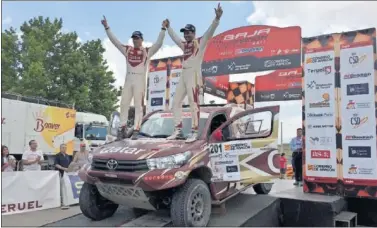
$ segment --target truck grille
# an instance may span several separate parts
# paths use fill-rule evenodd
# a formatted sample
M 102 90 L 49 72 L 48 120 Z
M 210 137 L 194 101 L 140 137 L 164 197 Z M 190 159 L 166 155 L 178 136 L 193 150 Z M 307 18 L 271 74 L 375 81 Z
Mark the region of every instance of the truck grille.
M 111 159 L 98 159 L 94 158 L 91 166 L 93 170 L 110 170 L 127 172 L 131 172 L 144 171 L 149 170 L 146 160 L 116 160 L 118 164 L 116 168 L 114 169 L 109 169 L 107 166 L 107 162 Z

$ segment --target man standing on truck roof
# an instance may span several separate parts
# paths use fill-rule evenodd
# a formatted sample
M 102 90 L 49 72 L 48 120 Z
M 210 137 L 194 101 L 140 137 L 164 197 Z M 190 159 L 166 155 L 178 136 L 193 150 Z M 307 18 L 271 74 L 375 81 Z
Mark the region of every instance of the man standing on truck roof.
M 198 136 L 198 127 L 200 111 L 199 108 L 199 91 L 203 86 L 203 82 L 201 72 L 201 65 L 208 40 L 212 37 L 219 23 L 219 21 L 223 13 L 220 2 L 215 10 L 216 17 L 208 29 L 201 38 L 195 38 L 196 32 L 196 28 L 192 24 L 188 24 L 179 31 L 184 33 L 185 41 L 182 41 L 172 29 L 168 20 L 168 32 L 173 41 L 182 49 L 184 53 L 182 65 L 182 75 L 179 80 L 173 100 L 172 110 L 173 110 L 175 122 L 175 129 L 172 135 L 167 138 L 168 140 L 180 138 L 182 137 L 182 108 L 181 104 L 187 94 L 192 116 L 192 135 L 185 141 L 192 142 L 196 140 Z
M 129 45 L 123 45 L 112 33 L 105 16 L 101 22 L 105 29 L 110 40 L 125 57 L 127 64 L 127 70 L 126 79 L 123 88 L 121 97 L 120 112 L 121 126 L 118 132 L 118 139 L 122 139 L 126 137 L 128 115 L 131 99 L 134 98 L 135 111 L 134 132 L 131 139 L 136 139 L 140 127 L 143 114 L 143 109 L 142 107 L 144 98 L 146 73 L 149 65 L 150 59 L 160 48 L 162 45 L 165 34 L 167 21 L 163 20 L 161 31 L 156 42 L 150 48 L 142 47 L 143 39 L 143 34 L 139 31 L 134 31 L 131 36 L 133 43 L 133 47 Z

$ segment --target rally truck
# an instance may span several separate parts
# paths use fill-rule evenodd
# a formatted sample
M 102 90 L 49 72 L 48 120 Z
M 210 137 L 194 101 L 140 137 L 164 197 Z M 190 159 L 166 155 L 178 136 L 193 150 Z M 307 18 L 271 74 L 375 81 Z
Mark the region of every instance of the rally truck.
M 279 106 L 273 106 L 247 110 L 233 105 L 219 106 L 200 106 L 199 135 L 198 140 L 192 143 L 186 143 L 185 140 L 191 132 L 191 114 L 189 109 L 183 108 L 183 137 L 175 140 L 166 139 L 174 130 L 173 114 L 169 111 L 155 111 L 146 115 L 143 119 L 138 137 L 135 141 L 128 138 L 118 141 L 110 142 L 94 150 L 90 158 L 91 162 L 82 168 L 79 172 L 80 178 L 84 181 L 79 198 L 80 209 L 85 216 L 93 220 L 101 220 L 112 216 L 121 204 L 135 209 L 136 212 L 166 209 L 170 210 L 173 226 L 191 226 L 202 227 L 208 224 L 213 206 L 222 204 L 227 200 L 252 186 L 257 194 L 268 194 L 273 186 L 271 180 L 279 177 L 279 154 L 277 148 L 272 146 L 277 142 Z M 110 128 L 114 126 L 112 118 Z

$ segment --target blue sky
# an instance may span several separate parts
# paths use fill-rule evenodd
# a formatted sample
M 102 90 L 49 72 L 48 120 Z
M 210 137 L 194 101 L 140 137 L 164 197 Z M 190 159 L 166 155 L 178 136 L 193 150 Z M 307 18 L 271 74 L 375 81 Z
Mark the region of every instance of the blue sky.
M 55 18 L 63 18 L 64 31 L 76 31 L 82 40 L 101 38 L 101 41 L 106 35 L 100 22 L 103 14 L 107 17 L 109 24 L 116 35 L 123 41 L 127 41 L 131 33 L 135 30 L 141 30 L 144 34 L 144 39 L 148 41 L 154 41 L 157 37 L 162 22 L 165 18 L 169 18 L 173 28 L 178 29 L 188 23 L 194 24 L 197 27 L 198 35 L 202 34 L 206 29 L 214 17 L 214 8 L 218 2 L 210 1 L 194 1 L 190 2 L 184 1 L 176 2 L 170 1 L 130 2 L 122 2 L 118 1 L 108 2 L 88 2 L 70 2 L 55 1 L 11 2 L 3 2 L 2 16 L 3 22 L 3 30 L 12 26 L 18 28 L 24 22 L 35 16 L 41 16 Z M 219 27 L 217 33 L 248 24 L 246 18 L 253 12 L 253 6 L 252 2 L 241 2 L 237 3 L 221 2 L 224 10 L 223 18 Z M 165 39 L 165 44 L 172 45 L 171 39 Z

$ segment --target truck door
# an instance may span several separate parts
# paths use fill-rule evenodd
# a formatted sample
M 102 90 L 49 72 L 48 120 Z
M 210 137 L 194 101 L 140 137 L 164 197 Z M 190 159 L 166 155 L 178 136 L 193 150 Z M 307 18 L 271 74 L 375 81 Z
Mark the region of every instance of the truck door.
M 279 155 L 277 149 L 259 148 L 253 148 L 252 140 L 258 140 L 268 139 L 278 124 L 274 123 L 275 118 L 278 118 L 279 106 L 272 106 L 243 111 L 236 115 L 223 124 L 212 133 L 209 143 L 210 157 L 210 163 L 213 175 L 212 181 L 217 182 L 232 182 L 255 183 L 266 182 L 273 178 L 276 178 L 279 174 Z

